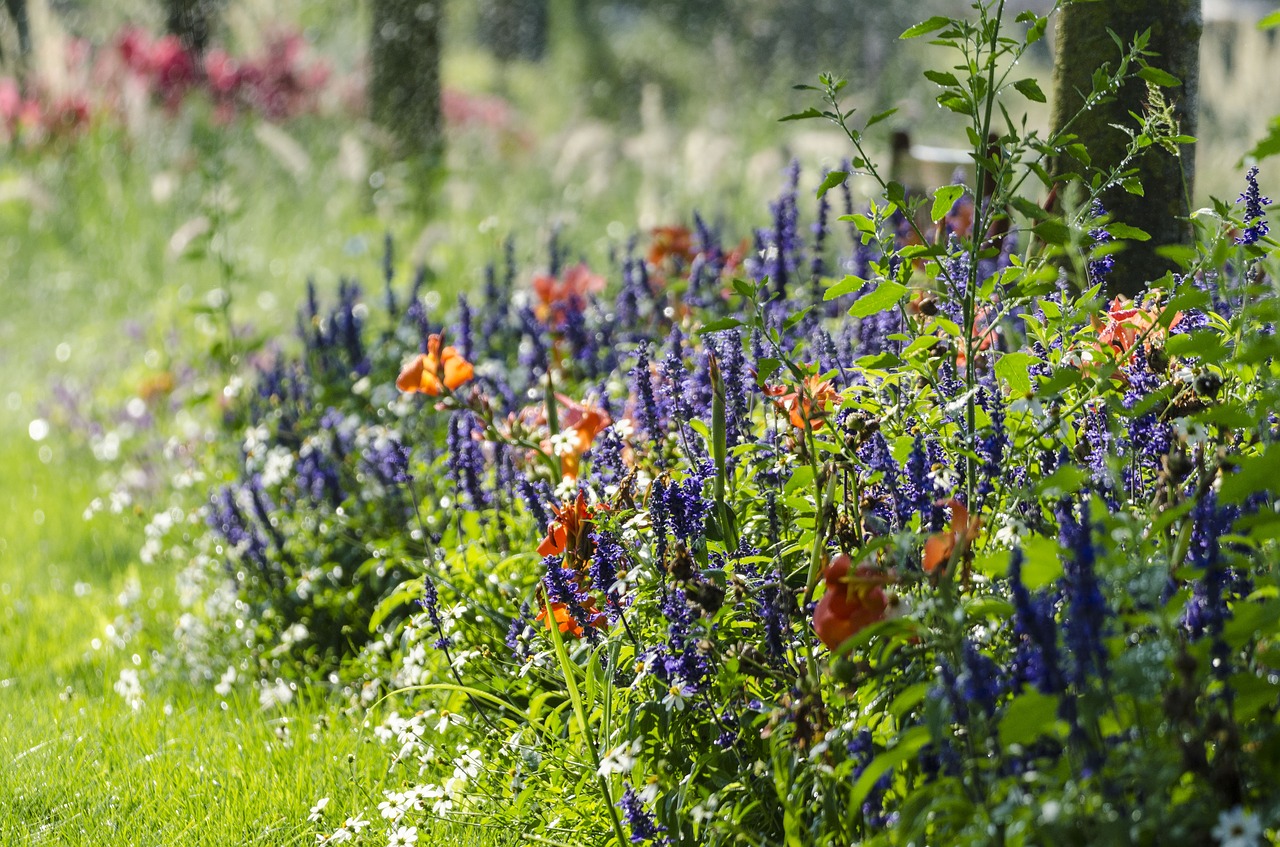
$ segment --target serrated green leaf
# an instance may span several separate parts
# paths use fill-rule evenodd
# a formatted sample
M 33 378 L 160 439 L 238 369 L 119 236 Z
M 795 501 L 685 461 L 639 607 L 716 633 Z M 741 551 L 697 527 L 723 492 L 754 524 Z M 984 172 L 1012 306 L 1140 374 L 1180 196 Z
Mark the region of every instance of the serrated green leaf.
M 849 315 L 853 317 L 862 318 L 893 308 L 906 294 L 908 290 L 906 286 L 891 280 L 882 280 L 875 289 L 860 297 L 849 309 Z
M 1028 370 L 1031 365 L 1040 361 L 1037 357 L 1027 353 L 1017 352 L 1012 352 L 1003 354 L 995 365 L 995 372 L 998 379 L 1008 383 L 1012 391 L 1016 394 L 1026 394 L 1031 392 L 1031 382 Z
M 959 87 L 960 83 L 956 76 L 948 72 L 933 70 L 926 70 L 923 75 L 928 79 L 938 85 L 945 87 Z
M 1034 102 L 1043 103 L 1048 101 L 1034 78 L 1025 78 L 1014 83 L 1014 87 L 1026 98 Z
M 790 114 L 779 119 L 779 122 L 784 122 L 802 120 L 825 117 L 824 112 L 812 107 L 801 112 Z
M 890 117 L 898 111 L 896 107 L 879 113 L 875 115 L 866 123 L 867 130 Z M 864 166 L 855 164 L 854 167 L 862 167 Z
M 1165 87 L 1173 87 L 1180 86 L 1181 82 L 1178 78 L 1167 72 L 1151 66 L 1146 66 L 1138 70 L 1138 76 L 1144 80 L 1158 86 Z

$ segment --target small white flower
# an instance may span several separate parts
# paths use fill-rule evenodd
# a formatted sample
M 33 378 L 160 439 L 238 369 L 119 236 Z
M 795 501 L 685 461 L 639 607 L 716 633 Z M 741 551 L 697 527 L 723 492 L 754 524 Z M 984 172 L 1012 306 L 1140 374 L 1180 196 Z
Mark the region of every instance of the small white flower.
M 670 710 L 681 711 L 685 708 L 687 698 L 690 692 L 680 686 L 674 684 L 669 687 L 667 696 L 662 700 L 662 704 Z
M 1220 847 L 1256 847 L 1263 833 L 1263 828 L 1257 816 L 1237 805 L 1233 809 L 1221 811 L 1218 821 L 1211 834 L 1217 839 Z
M 417 844 L 418 838 L 417 827 L 400 827 L 393 830 L 388 833 L 388 847 L 412 847 Z
M 215 692 L 221 697 L 225 697 L 229 695 L 238 677 L 237 671 L 233 666 L 229 666 L 220 678 L 219 683 L 215 685 Z
M 624 743 L 617 746 L 608 751 L 601 761 L 597 774 L 602 777 L 607 777 L 613 774 L 629 774 L 634 767 L 643 744 L 639 738 L 629 744 Z
M 114 684 L 113 688 L 126 702 L 130 707 L 132 711 L 140 711 L 144 705 L 142 688 L 137 670 L 131 668 L 121 669 L 119 678 Z
M 330 803 L 330 798 L 324 797 L 319 800 L 309 811 L 308 820 L 312 822 L 317 822 L 323 817 L 325 807 Z

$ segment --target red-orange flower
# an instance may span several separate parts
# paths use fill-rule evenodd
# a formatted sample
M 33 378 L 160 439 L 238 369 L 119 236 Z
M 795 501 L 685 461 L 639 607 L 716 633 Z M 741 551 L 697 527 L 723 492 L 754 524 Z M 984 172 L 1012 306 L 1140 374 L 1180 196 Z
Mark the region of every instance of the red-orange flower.
M 809 376 L 804 379 L 800 390 L 788 392 L 781 386 L 766 386 L 764 391 L 767 396 L 775 397 L 774 403 L 781 410 L 788 414 L 791 424 L 798 429 L 804 430 L 806 423 L 815 431 L 820 430 L 833 405 L 839 402 L 839 394 L 831 382 L 815 376 Z
M 580 639 L 584 634 L 584 629 L 574 618 L 568 608 L 564 603 L 553 601 L 551 606 L 554 617 L 559 629 L 562 634 L 570 634 Z M 582 605 L 589 615 L 589 624 L 594 628 L 600 629 L 607 626 L 606 616 L 602 613 L 595 611 L 595 601 L 593 597 L 589 597 Z M 545 606 L 537 613 L 536 620 L 544 622 L 549 631 L 551 627 L 550 621 L 546 621 L 546 611 Z
M 420 392 L 430 396 L 439 396 L 445 388 L 452 391 L 471 380 L 474 375 L 474 367 L 452 346 L 442 346 L 441 336 L 433 333 L 428 340 L 428 352 L 416 356 L 405 365 L 396 382 L 397 388 L 408 393 Z
M 819 637 L 828 648 L 834 651 L 855 634 L 866 627 L 885 618 L 891 603 L 883 587 L 894 580 L 890 574 L 862 564 L 850 575 L 851 558 L 842 552 L 832 560 L 824 573 L 826 588 L 814 611 L 814 628 Z
M 566 306 L 576 302 L 581 306 L 585 304 L 587 296 L 604 291 L 605 281 L 603 277 L 592 273 L 584 263 L 579 263 L 565 270 L 561 280 L 549 274 L 536 274 L 532 281 L 534 291 L 540 301 L 535 310 L 536 316 L 545 323 L 559 324 L 563 317 Z
M 680 226 L 662 226 L 654 228 L 651 232 L 652 239 L 647 256 L 648 262 L 655 266 L 661 265 L 668 257 L 677 258 L 687 263 L 693 260 L 694 254 L 692 242 L 692 234 L 688 228 Z
M 1161 311 L 1134 306 L 1130 300 L 1121 295 L 1116 297 L 1109 306 L 1105 324 L 1095 319 L 1094 323 L 1098 328 L 1098 345 L 1111 347 L 1117 354 L 1123 354 L 1130 350 L 1139 338 L 1163 337 L 1165 329 L 1157 324 Z M 1182 312 L 1175 314 L 1169 325 L 1170 330 L 1178 324 L 1182 317 Z
M 580 488 L 575 500 L 553 508 L 554 517 L 548 529 L 547 535 L 538 546 L 537 553 L 542 556 L 563 555 L 566 551 L 577 550 L 586 523 L 590 521 L 592 512 L 586 501 L 585 495 Z
M 936 505 L 950 507 L 952 512 L 951 527 L 949 531 L 933 534 L 926 540 L 922 565 L 926 573 L 933 573 L 950 562 L 958 545 L 963 554 L 978 536 L 981 526 L 981 519 L 975 516 L 970 517 L 966 507 L 955 498 L 945 501 L 938 501 Z

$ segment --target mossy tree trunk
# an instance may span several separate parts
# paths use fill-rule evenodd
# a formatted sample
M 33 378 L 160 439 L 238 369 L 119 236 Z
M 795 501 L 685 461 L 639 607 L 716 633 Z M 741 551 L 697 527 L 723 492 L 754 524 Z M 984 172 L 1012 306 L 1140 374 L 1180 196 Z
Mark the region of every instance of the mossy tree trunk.
M 372 32 L 370 48 L 371 70 L 369 97 L 372 120 L 385 131 L 390 154 L 397 160 L 409 163 L 422 176 L 435 176 L 442 162 L 443 142 L 440 84 L 441 22 L 442 0 L 373 0 Z
M 1105 0 L 1068 3 L 1062 10 L 1058 25 L 1053 122 L 1055 133 L 1075 117 L 1069 128 L 1083 145 L 1094 167 L 1106 171 L 1122 161 L 1129 138 L 1112 124 L 1138 128 L 1130 113 L 1143 114 L 1149 97 L 1145 82 L 1131 79 L 1112 100 L 1076 117 L 1092 87 L 1091 76 L 1103 62 L 1115 67 L 1121 53 L 1107 30 L 1113 31 L 1127 44 L 1150 27 L 1151 33 L 1148 49 L 1157 53 L 1149 62 L 1181 80 L 1181 85 L 1165 91 L 1182 134 L 1195 136 L 1198 107 L 1199 42 L 1202 29 L 1201 0 Z M 1117 187 L 1106 191 L 1101 202 L 1115 220 L 1143 229 L 1152 236 L 1148 242 L 1131 242 L 1118 259 L 1108 281 L 1108 294 L 1136 295 L 1175 265 L 1155 253 L 1159 246 L 1189 242 L 1192 233 L 1187 218 L 1194 177 L 1194 146 L 1181 144 L 1178 157 L 1157 146 L 1149 147 L 1136 164 L 1145 196 L 1137 196 Z M 1082 164 L 1069 156 L 1055 164 L 1056 174 L 1081 173 Z
M 165 0 L 166 20 L 167 31 L 176 36 L 188 50 L 198 55 L 202 55 L 207 48 L 220 16 L 223 0 Z

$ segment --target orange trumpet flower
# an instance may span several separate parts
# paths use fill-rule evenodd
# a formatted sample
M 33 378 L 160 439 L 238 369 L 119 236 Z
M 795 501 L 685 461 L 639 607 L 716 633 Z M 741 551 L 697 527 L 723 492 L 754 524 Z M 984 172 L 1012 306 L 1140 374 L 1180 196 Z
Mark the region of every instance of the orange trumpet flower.
M 474 377 L 474 366 L 468 361 L 452 346 L 443 346 L 440 334 L 432 334 L 428 340 L 428 352 L 417 355 L 405 365 L 396 382 L 397 388 L 406 393 L 421 393 L 431 396 L 439 396 L 445 388 L 452 392 Z
M 554 508 L 554 518 L 548 528 L 547 534 L 537 548 L 538 554 L 542 556 L 562 555 L 568 551 L 576 551 L 586 523 L 591 520 L 593 510 L 587 505 L 584 493 L 580 489 L 575 500 Z
M 814 628 L 819 637 L 828 648 L 835 651 L 847 640 L 862 629 L 885 618 L 891 602 L 883 587 L 893 581 L 892 575 L 863 564 L 850 574 L 851 558 L 842 552 L 832 560 L 825 572 L 826 589 L 814 610 Z
M 935 505 L 950 507 L 952 512 L 951 527 L 950 531 L 933 534 L 926 540 L 922 565 L 925 572 L 931 574 L 950 562 L 958 544 L 962 555 L 978 536 L 981 525 L 981 519 L 977 517 L 970 517 L 966 507 L 953 497 L 947 501 L 938 501 Z

